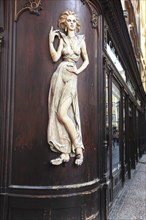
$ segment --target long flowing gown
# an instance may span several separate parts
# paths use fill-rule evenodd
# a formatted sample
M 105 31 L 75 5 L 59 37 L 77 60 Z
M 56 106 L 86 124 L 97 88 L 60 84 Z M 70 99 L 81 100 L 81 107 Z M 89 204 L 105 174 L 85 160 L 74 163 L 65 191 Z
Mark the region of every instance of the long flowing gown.
M 68 115 L 74 124 L 78 135 L 78 146 L 84 149 L 82 141 L 82 137 L 80 119 L 78 99 L 77 86 L 77 75 L 73 74 L 66 70 L 68 68 L 67 65 L 76 65 L 76 63 L 79 59 L 81 54 L 81 49 L 80 51 L 82 40 L 84 39 L 84 35 L 77 35 L 74 42 L 73 48 L 71 48 L 69 41 L 66 35 L 61 34 L 64 43 L 63 48 L 62 55 L 63 61 L 59 65 L 55 72 L 53 74 L 51 81 L 48 99 L 48 108 L 49 118 L 47 134 L 48 142 L 52 151 L 60 153 L 67 153 L 73 156 L 75 151 L 75 146 L 74 146 L 70 137 L 63 124 L 58 120 L 57 113 L 60 106 L 71 96 L 72 103 L 68 110 Z

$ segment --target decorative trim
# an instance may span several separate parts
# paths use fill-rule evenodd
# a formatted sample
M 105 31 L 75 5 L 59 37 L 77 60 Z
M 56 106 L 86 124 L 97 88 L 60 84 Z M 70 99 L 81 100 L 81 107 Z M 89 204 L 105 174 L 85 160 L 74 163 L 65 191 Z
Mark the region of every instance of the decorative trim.
M 24 194 L 20 192 L 20 195 L 17 191 L 17 193 L 13 192 L 11 194 L 11 192 L 7 194 L 7 196 L 12 197 L 30 198 L 37 199 L 35 198 L 40 199 L 49 199 L 64 198 L 75 197 L 79 196 L 77 197 L 89 196 L 95 193 L 99 190 L 101 189 L 99 187 L 95 187 L 95 188 L 88 190 L 78 192 L 74 191 L 75 192 L 70 192 L 70 193 L 67 191 L 65 191 L 69 193 L 56 194 L 58 193 L 51 194 L 46 194 L 46 191 L 45 194 L 30 194 L 32 195 L 28 194 Z M 1 193 L 1 195 L 5 196 L 5 193 Z M 58 192 L 58 190 L 56 191 Z
M 92 11 L 92 15 L 91 20 L 92 26 L 93 28 L 97 28 L 98 24 L 98 15 L 93 9 Z
M 104 22 L 104 49 L 107 50 L 107 38 L 108 26 L 106 22 Z
M 38 190 L 51 190 L 49 189 L 57 190 L 72 189 L 78 189 L 84 187 L 91 186 L 95 185 L 99 183 L 100 179 L 97 178 L 93 180 L 87 182 L 74 184 L 70 185 L 64 185 L 48 186 L 41 186 L 43 187 L 37 186 L 33 186 L 17 185 L 10 185 L 9 188 L 14 189 L 33 190 L 31 189 Z
M 134 11 L 134 8 L 131 1 L 125 0 L 125 9 L 127 10 L 128 16 L 127 26 L 128 26 L 129 33 L 135 54 L 136 59 L 139 64 L 140 58 L 140 50 L 139 45 L 138 34 L 137 30 L 136 19 Z
M 103 55 L 103 68 L 106 74 L 110 74 L 109 73 L 111 74 L 113 72 L 113 68 L 112 67 L 111 62 L 108 58 L 107 56 L 109 55 L 105 55 L 105 52 Z
M 4 41 L 4 35 L 3 37 L 4 31 L 4 30 L 1 26 L 0 29 L 0 52 L 1 52 Z
M 98 28 L 98 18 L 101 13 L 99 13 L 99 10 L 97 13 L 97 7 L 89 0 L 81 0 L 81 1 L 83 4 L 84 6 L 86 3 L 91 13 L 91 20 L 92 28 L 96 28 L 94 29 Z
M 18 21 L 18 18 L 24 11 L 29 10 L 31 14 L 40 15 L 40 11 L 42 10 L 42 0 L 30 0 L 24 4 L 23 8 L 18 11 L 17 10 L 17 1 L 19 0 L 15 0 L 15 15 L 14 20 L 17 21 Z

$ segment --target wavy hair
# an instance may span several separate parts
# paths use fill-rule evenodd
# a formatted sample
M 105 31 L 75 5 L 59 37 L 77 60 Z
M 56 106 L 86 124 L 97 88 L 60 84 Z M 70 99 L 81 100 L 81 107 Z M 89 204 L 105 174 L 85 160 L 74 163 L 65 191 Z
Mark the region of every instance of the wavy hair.
M 64 30 L 65 30 L 66 26 L 66 21 L 68 16 L 70 15 L 74 15 L 76 19 L 76 27 L 75 31 L 76 33 L 80 31 L 80 24 L 79 19 L 76 13 L 72 11 L 68 10 L 67 10 L 63 12 L 60 16 L 58 20 L 58 27 Z

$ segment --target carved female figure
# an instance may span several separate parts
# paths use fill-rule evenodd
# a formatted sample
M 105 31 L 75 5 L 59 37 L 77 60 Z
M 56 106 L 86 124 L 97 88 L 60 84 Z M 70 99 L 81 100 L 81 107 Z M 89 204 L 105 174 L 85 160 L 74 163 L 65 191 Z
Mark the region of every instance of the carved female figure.
M 75 164 L 80 166 L 83 162 L 83 156 L 84 146 L 82 141 L 82 137 L 80 121 L 79 107 L 78 103 L 77 84 L 77 76 L 86 68 L 89 63 L 86 47 L 84 35 L 79 35 L 75 34 L 80 31 L 80 25 L 79 20 L 77 16 L 74 12 L 68 10 L 63 13 L 59 18 L 58 23 L 59 28 L 63 29 L 66 34 L 63 33 L 58 30 L 53 30 L 52 26 L 49 35 L 49 43 L 50 53 L 52 58 L 54 62 L 58 61 L 60 57 L 62 57 L 62 61 L 56 70 L 53 74 L 51 81 L 49 95 L 48 99 L 49 119 L 47 135 L 48 135 L 48 142 L 52 151 L 59 153 L 59 157 L 51 160 L 51 164 L 55 165 L 59 165 L 64 162 L 68 162 L 71 156 L 75 156 Z M 54 45 L 54 41 L 55 37 L 59 37 L 59 45 L 56 51 Z M 76 63 L 79 59 L 81 55 L 83 62 L 79 69 L 77 68 Z

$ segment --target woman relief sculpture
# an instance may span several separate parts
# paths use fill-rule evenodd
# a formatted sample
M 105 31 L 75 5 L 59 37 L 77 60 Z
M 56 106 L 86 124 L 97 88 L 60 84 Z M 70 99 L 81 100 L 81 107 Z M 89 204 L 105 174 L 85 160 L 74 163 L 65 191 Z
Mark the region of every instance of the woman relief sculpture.
M 49 35 L 49 43 L 50 53 L 53 60 L 55 63 L 62 57 L 62 61 L 56 70 L 53 74 L 51 81 L 49 94 L 48 101 L 49 119 L 47 135 L 48 137 L 48 143 L 52 151 L 58 153 L 58 157 L 49 162 L 54 165 L 59 165 L 65 162 L 69 161 L 71 156 L 75 156 L 75 164 L 79 166 L 83 163 L 83 156 L 84 146 L 82 140 L 82 135 L 81 130 L 79 109 L 77 87 L 77 78 L 80 73 L 88 66 L 89 62 L 87 53 L 86 48 L 85 39 L 84 35 L 77 35 L 80 29 L 80 25 L 79 20 L 77 16 L 74 12 L 68 10 L 63 13 L 59 18 L 58 23 L 59 28 L 65 32 L 63 33 L 58 30 L 54 30 L 52 26 Z M 54 44 L 55 37 L 58 37 L 59 43 L 57 50 L 54 48 Z M 80 57 L 81 56 L 83 61 L 81 66 L 77 68 L 76 64 Z

